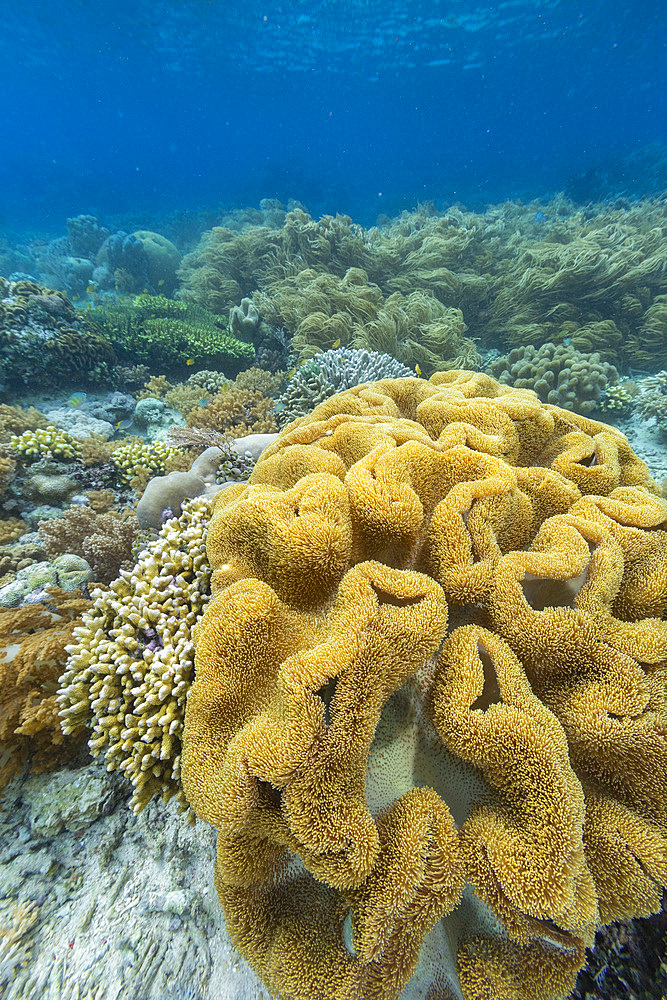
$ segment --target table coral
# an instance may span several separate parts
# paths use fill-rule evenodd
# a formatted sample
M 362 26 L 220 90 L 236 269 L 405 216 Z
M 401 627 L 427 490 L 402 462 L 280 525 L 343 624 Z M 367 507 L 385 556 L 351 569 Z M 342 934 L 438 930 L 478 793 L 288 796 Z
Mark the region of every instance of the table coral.
M 453 370 L 425 380 L 405 378 L 358 386 L 331 398 L 284 430 L 261 456 L 247 486 L 233 486 L 216 498 L 207 541 L 213 595 L 195 632 L 196 674 L 188 699 L 182 757 L 183 789 L 196 814 L 219 829 L 215 882 L 231 936 L 273 994 L 301 1000 L 395 999 L 413 975 L 415 995 L 456 996 L 471 1000 L 549 1000 L 569 993 L 599 924 L 657 910 L 667 879 L 667 725 L 665 706 L 667 647 L 667 509 L 645 467 L 620 432 L 477 373 Z

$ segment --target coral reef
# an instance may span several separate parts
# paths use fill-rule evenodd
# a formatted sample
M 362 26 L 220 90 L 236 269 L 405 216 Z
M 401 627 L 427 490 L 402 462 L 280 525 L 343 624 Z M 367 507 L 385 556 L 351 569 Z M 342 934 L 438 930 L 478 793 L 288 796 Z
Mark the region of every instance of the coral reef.
M 276 413 L 281 426 L 298 417 L 304 416 L 327 398 L 339 392 L 367 381 L 376 381 L 383 378 L 393 378 L 411 376 L 413 372 L 390 355 L 347 348 L 330 350 L 314 356 L 299 366 L 290 377 L 287 387 L 276 403 Z
M 78 592 L 67 593 L 51 587 L 43 603 L 29 605 L 17 610 L 0 610 L 0 785 L 4 785 L 14 774 L 19 773 L 29 758 L 34 770 L 49 770 L 62 762 L 63 734 L 59 724 L 56 697 L 59 676 L 67 659 L 65 647 L 71 640 L 83 613 L 91 604 Z M 82 729 L 75 727 L 69 731 L 74 736 L 81 736 Z
M 165 444 L 161 441 L 154 441 L 150 444 L 146 444 L 140 437 L 119 443 L 114 449 L 111 455 L 112 461 L 118 471 L 118 475 L 123 483 L 131 485 L 136 477 L 145 473 L 152 475 L 164 473 L 168 468 L 179 456 L 178 450 Z
M 132 298 L 99 308 L 88 314 L 101 335 L 111 339 L 119 358 L 125 365 L 148 363 L 152 370 L 183 366 L 190 362 L 236 368 L 244 361 L 254 357 L 253 346 L 229 335 L 226 322 L 197 305 L 164 297 L 141 294 Z
M 87 725 L 92 731 L 88 744 L 94 756 L 104 753 L 108 769 L 121 769 L 134 784 L 132 806 L 137 813 L 157 794 L 166 801 L 175 794 L 182 805 L 186 805 L 180 785 L 180 752 L 186 696 L 192 681 L 195 658 L 191 632 L 208 601 L 210 572 L 205 550 L 205 531 L 211 507 L 202 498 L 188 501 L 179 519 L 168 520 L 155 540 L 142 552 L 133 570 L 122 572 L 106 591 L 92 593 L 93 602 L 68 649 L 70 656 L 60 682 L 59 704 L 63 730 L 68 735 Z
M 108 379 L 115 356 L 109 340 L 90 324 L 86 314 L 76 312 L 68 298 L 61 292 L 42 287 L 30 281 L 9 282 L 0 277 L 0 378 L 10 384 L 34 384 L 36 379 L 57 385 L 66 384 L 83 379 L 98 381 Z
M 441 214 L 427 204 L 384 225 L 365 230 L 343 217 L 324 217 L 316 223 L 300 208 L 287 214 L 280 229 L 251 224 L 240 232 L 221 226 L 204 235 L 198 248 L 183 259 L 181 296 L 224 317 L 234 308 L 234 323 L 255 327 L 252 337 L 259 354 L 294 335 L 301 358 L 336 343 L 390 353 L 409 366 L 417 364 L 426 372 L 461 363 L 474 368 L 474 345 L 461 335 L 467 326 L 484 347 L 534 345 L 571 338 L 573 346 L 584 353 L 599 352 L 603 360 L 617 365 L 666 363 L 664 298 L 667 294 L 663 233 L 666 219 L 664 199 L 617 206 L 604 205 L 583 213 L 561 195 L 547 205 L 508 203 L 491 207 L 483 214 L 452 208 Z M 239 307 L 243 299 L 251 300 L 260 317 L 257 324 L 248 304 Z M 535 225 L 536 209 L 549 222 L 544 226 Z M 424 359 L 413 352 L 422 344 L 426 350 Z M 443 307 L 438 317 L 433 300 Z
M 5 404 L 0 404 L 0 444 L 5 444 L 9 442 L 12 436 L 19 436 L 28 430 L 33 431 L 46 426 L 48 422 L 42 413 L 32 406 L 26 409 L 20 406 L 13 406 Z
M 231 380 L 226 377 L 222 372 L 205 369 L 202 369 L 189 376 L 186 384 L 201 388 L 205 392 L 201 395 L 206 395 L 211 396 L 216 394 L 226 387 L 231 386 Z
M 273 412 L 274 400 L 265 397 L 260 391 L 233 387 L 217 394 L 203 406 L 191 411 L 187 418 L 188 427 L 196 429 L 207 428 L 220 432 L 225 432 L 231 437 L 237 438 L 252 433 L 269 433 L 278 429 Z
M 170 295 L 173 291 L 176 283 L 176 276 L 181 260 L 180 254 L 176 246 L 164 236 L 149 230 L 139 230 L 132 234 L 133 238 L 139 240 L 143 248 L 147 263 L 148 284 L 162 294 Z
M 32 431 L 28 430 L 17 436 L 12 436 L 9 443 L 12 450 L 20 461 L 24 463 L 29 463 L 42 459 L 51 460 L 55 459 L 72 460 L 81 458 L 82 452 L 80 443 L 66 432 L 53 425 L 48 426 Z
M 231 936 L 272 993 L 298 998 L 395 998 L 415 973 L 415 995 L 548 999 L 569 994 L 599 924 L 658 911 L 667 876 L 667 720 L 665 714 L 667 510 L 645 468 L 618 431 L 476 373 L 451 371 L 426 380 L 408 378 L 361 385 L 333 397 L 287 428 L 262 454 L 247 486 L 233 486 L 216 497 L 207 539 L 213 595 L 195 632 L 196 672 L 188 698 L 181 765 L 184 791 L 196 814 L 219 829 L 215 883 Z
M 614 366 L 602 361 L 599 353 L 586 354 L 569 345 L 548 343 L 537 349 L 530 345 L 512 350 L 507 357 L 498 358 L 488 366 L 488 373 L 502 383 L 534 390 L 541 400 L 585 415 L 600 409 L 603 396 L 618 380 L 618 371 Z
M 112 511 L 99 513 L 90 506 L 77 506 L 66 509 L 61 517 L 45 520 L 40 523 L 39 530 L 44 549 L 51 558 L 67 553 L 75 554 L 85 559 L 92 569 L 94 581 L 99 584 L 108 584 L 117 577 L 121 569 L 131 567 L 131 557 L 134 544 L 140 533 L 140 528 L 135 515 L 127 512 L 123 514 Z

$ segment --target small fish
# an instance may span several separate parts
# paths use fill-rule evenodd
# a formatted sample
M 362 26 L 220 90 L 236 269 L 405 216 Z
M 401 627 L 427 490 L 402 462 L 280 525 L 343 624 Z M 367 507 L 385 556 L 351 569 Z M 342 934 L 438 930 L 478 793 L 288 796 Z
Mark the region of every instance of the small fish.
M 116 423 L 117 429 L 122 430 L 129 428 L 133 422 L 133 418 L 128 418 L 120 420 Z
M 95 291 L 96 291 L 96 285 L 92 283 L 91 283 L 86 287 L 86 292 L 89 294 Z
M 418 363 L 416 364 L 415 365 L 415 369 L 414 369 L 417 375 L 420 376 L 422 372 L 421 373 L 421 369 Z
M 534 216 L 534 222 L 540 225 L 544 223 L 547 218 L 545 214 L 542 210 L 538 210 Z
M 274 411 L 276 412 L 280 412 L 284 410 L 285 408 L 285 404 L 281 402 L 276 402 L 274 405 Z
M 158 286 L 162 286 L 164 283 L 164 279 L 160 279 L 157 283 Z
M 567 337 L 563 338 L 562 343 L 566 346 L 568 346 L 572 344 L 572 338 L 570 337 Z
M 192 358 L 186 360 L 186 365 L 189 366 L 193 366 L 195 363 L 194 359 L 190 359 Z
M 204 398 L 200 400 L 199 401 L 199 406 L 203 406 L 207 404 L 209 402 L 209 398 Z
M 289 372 L 288 370 L 286 377 L 290 379 L 295 375 L 297 370 L 296 368 L 292 368 Z
M 333 348 L 335 349 L 339 347 L 341 342 L 340 338 L 338 338 L 333 342 L 332 347 Z
M 76 408 L 80 407 L 85 400 L 87 395 L 85 391 L 76 391 L 68 398 L 67 403 L 68 407 L 72 408 Z

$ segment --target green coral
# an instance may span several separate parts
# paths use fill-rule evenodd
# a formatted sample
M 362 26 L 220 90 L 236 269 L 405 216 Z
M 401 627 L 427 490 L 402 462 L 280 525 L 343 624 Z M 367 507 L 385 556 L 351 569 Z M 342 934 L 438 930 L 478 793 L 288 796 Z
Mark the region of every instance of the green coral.
M 584 354 L 571 346 L 548 343 L 537 349 L 531 345 L 511 351 L 507 357 L 498 358 L 488 366 L 487 372 L 502 383 L 534 390 L 541 400 L 585 415 L 600 408 L 602 396 L 609 386 L 618 381 L 618 372 L 615 367 L 602 360 L 599 353 Z
M 630 416 L 634 409 L 638 393 L 637 383 L 629 379 L 621 379 L 618 383 L 610 385 L 602 392 L 600 402 L 600 409 L 605 413 L 611 414 L 617 417 L 626 418 Z
M 139 469 L 145 470 L 152 475 L 160 475 L 164 473 L 168 462 L 174 459 L 180 453 L 178 449 L 170 447 L 162 441 L 156 440 L 149 445 L 139 440 L 134 440 L 114 448 L 111 459 L 118 471 L 120 480 L 126 485 L 131 484 Z
M 150 363 L 153 368 L 184 365 L 188 362 L 201 362 L 221 364 L 254 359 L 254 346 L 229 335 L 226 322 L 200 306 L 189 302 L 142 294 L 118 303 L 98 308 L 91 313 L 99 330 L 112 341 L 119 356 L 125 363 Z
M 28 430 L 18 436 L 12 436 L 10 440 L 10 446 L 24 462 L 31 462 L 41 459 L 80 459 L 82 455 L 81 444 L 68 433 L 53 425 L 39 428 L 34 431 Z
M 123 571 L 107 590 L 93 592 L 93 607 L 83 615 L 83 622 L 75 631 L 75 642 L 68 647 L 69 659 L 60 682 L 59 705 L 63 733 L 72 733 L 86 725 L 91 731 L 89 746 L 94 757 L 104 752 L 108 770 L 123 770 L 135 788 L 131 804 L 137 813 L 157 794 L 166 801 L 175 794 L 182 806 L 188 808 L 180 784 L 180 755 L 186 697 L 194 676 L 193 628 L 201 616 L 209 594 L 210 569 L 206 555 L 205 538 L 211 503 L 197 497 L 184 504 L 181 516 L 168 521 L 140 555 L 132 572 Z

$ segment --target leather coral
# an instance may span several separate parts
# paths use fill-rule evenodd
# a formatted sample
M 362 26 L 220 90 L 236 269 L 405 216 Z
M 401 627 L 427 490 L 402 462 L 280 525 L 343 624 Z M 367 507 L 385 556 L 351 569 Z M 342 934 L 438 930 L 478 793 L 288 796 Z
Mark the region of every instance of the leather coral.
M 183 736 L 182 778 L 186 795 L 196 813 L 219 829 L 215 882 L 231 935 L 273 994 L 298 1000 L 394 999 L 411 979 L 427 996 L 543 1000 L 568 994 L 599 923 L 656 910 L 667 879 L 667 728 L 665 716 L 667 512 L 646 469 L 617 430 L 541 402 L 533 392 L 500 385 L 486 375 L 455 371 L 358 386 L 324 402 L 309 415 L 289 425 L 262 455 L 247 485 L 234 486 L 217 496 L 207 538 L 213 596 L 195 630 L 196 659 Z

